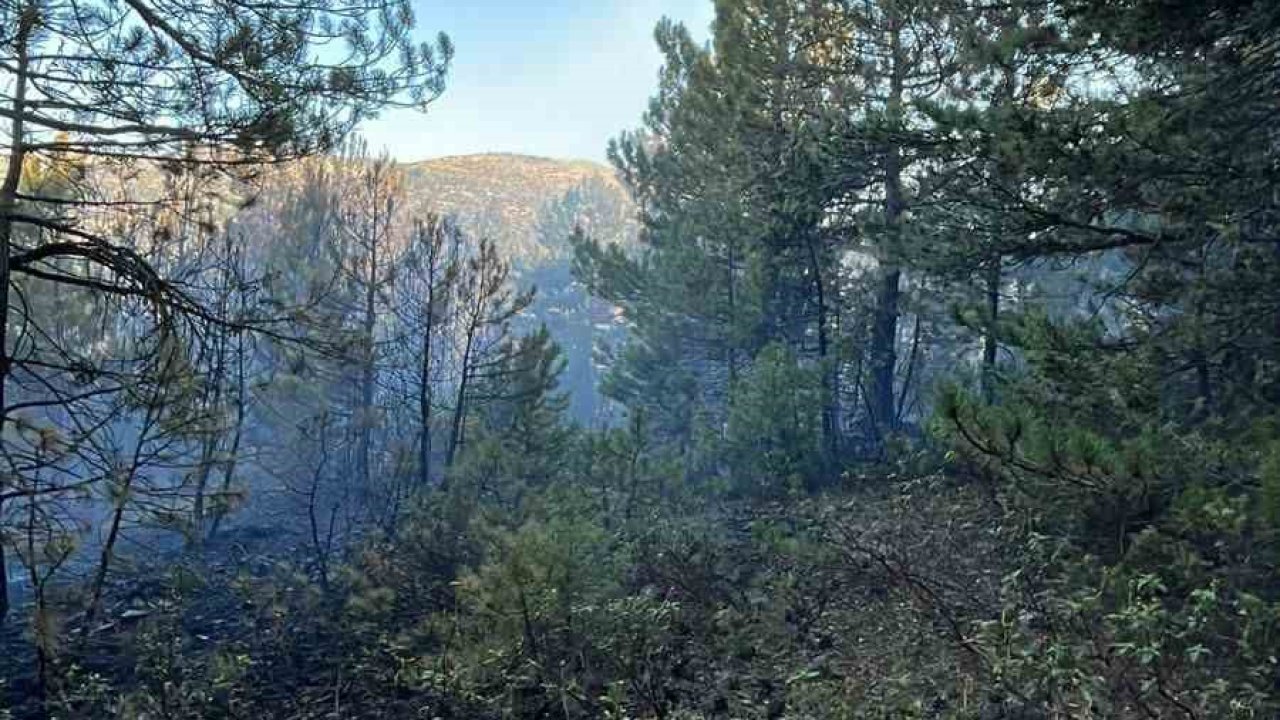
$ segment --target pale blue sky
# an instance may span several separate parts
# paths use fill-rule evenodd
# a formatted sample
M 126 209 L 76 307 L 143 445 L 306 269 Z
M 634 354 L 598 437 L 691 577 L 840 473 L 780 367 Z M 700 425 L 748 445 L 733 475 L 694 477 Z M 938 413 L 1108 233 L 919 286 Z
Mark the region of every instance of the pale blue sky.
M 426 114 L 395 110 L 362 128 L 373 149 L 385 147 L 399 161 L 482 152 L 511 152 L 563 158 L 603 159 L 608 140 L 623 130 L 636 127 L 655 87 L 660 57 L 653 40 L 653 28 L 664 15 L 683 22 L 700 38 L 705 38 L 713 13 L 713 0 L 414 0 L 419 34 L 425 39 L 442 30 L 451 36 L 457 51 L 447 90 Z

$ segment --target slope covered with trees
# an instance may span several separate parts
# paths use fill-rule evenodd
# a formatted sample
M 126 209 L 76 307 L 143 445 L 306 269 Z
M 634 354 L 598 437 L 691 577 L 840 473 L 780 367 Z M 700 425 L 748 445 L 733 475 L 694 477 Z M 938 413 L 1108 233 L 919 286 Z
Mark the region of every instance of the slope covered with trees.
M 593 228 L 612 242 L 629 241 L 637 230 L 629 195 L 610 167 L 587 161 L 571 161 L 506 154 L 447 157 L 406 164 L 410 196 L 426 210 L 453 217 L 476 234 L 493 238 L 505 254 L 521 265 L 531 267 L 546 264 L 567 253 L 567 236 L 560 227 L 550 233 L 545 226 L 556 211 L 551 206 L 564 203 L 566 194 L 580 195 L 587 208 L 570 221 L 570 231 L 574 221 L 604 226 Z
M 630 194 L 610 167 L 587 161 L 571 161 L 503 154 L 440 158 L 406 165 L 406 195 L 417 214 L 433 213 L 452 218 L 474 235 L 492 239 L 502 255 L 511 261 L 513 275 L 521 286 L 538 288 L 522 327 L 529 332 L 544 323 L 564 352 L 567 365 L 560 384 L 569 396 L 569 417 L 587 426 L 614 423 L 618 414 L 599 393 L 601 354 L 620 344 L 626 332 L 616 320 L 613 306 L 594 296 L 571 274 L 572 249 L 569 237 L 579 228 L 605 243 L 630 248 L 635 244 L 639 226 Z
M 1265 718 L 1280 714 L 1280 434 L 1280 249 L 1276 101 L 1280 91 L 1280 7 L 1263 0 L 719 0 L 708 44 L 668 21 L 655 34 L 665 61 L 648 113 L 609 148 L 618 179 L 559 164 L 525 163 L 561 193 L 529 216 L 526 183 L 459 181 L 459 160 L 405 167 L 344 140 L 356 121 L 388 103 L 422 103 L 438 93 L 451 47 L 408 48 L 403 6 L 218 3 L 216 10 L 138 0 L 63 5 L 28 0 L 0 22 L 8 160 L 0 206 L 7 272 L 0 543 L 23 588 L 6 620 L 1 670 L 13 717 L 314 718 Z M 609 416 L 583 424 L 567 363 L 560 343 L 589 345 Z M 327 67 L 307 43 L 353 33 L 351 66 Z M 566 306 L 614 330 L 604 345 L 552 317 Z M 500 198 L 494 211 L 456 211 L 476 195 Z

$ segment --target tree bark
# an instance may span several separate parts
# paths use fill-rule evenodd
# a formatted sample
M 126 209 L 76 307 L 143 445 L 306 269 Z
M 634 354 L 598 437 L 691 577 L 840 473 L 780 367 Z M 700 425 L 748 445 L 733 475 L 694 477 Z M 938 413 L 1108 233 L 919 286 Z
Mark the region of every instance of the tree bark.
M 372 471 L 371 465 L 372 449 L 372 432 L 375 371 L 375 330 L 377 318 L 378 260 L 377 246 L 379 242 L 377 212 L 375 208 L 368 259 L 369 274 L 365 292 L 362 327 L 361 390 L 358 437 L 357 462 L 357 476 L 361 484 L 360 495 L 366 498 L 371 491 Z
M 897 412 L 894 389 L 897 358 L 896 345 L 900 307 L 902 270 L 892 256 L 897 247 L 881 249 L 881 276 L 872 334 L 871 360 L 872 370 L 872 419 L 880 441 L 897 429 Z M 888 243 L 897 244 L 904 204 L 902 189 L 901 147 L 896 140 L 890 140 L 886 149 L 884 169 L 886 239 Z M 889 21 L 890 63 L 890 88 L 886 113 L 892 127 L 900 121 L 903 90 L 903 61 L 898 17 L 890 17 Z
M 883 268 L 879 287 L 876 313 L 873 326 L 871 355 L 872 375 L 872 401 L 873 421 L 881 437 L 893 431 L 896 417 L 895 382 L 897 359 L 896 343 L 899 315 L 901 271 L 895 266 Z
M 817 241 L 811 237 L 808 242 L 810 270 L 813 275 L 814 290 L 817 307 L 816 323 L 817 327 L 820 379 L 822 395 L 821 423 L 822 441 L 822 451 L 827 462 L 833 462 L 838 455 L 839 449 L 839 440 L 835 408 L 837 397 L 834 379 L 834 363 L 830 357 L 830 343 L 829 312 L 826 297 L 826 291 L 819 254 L 815 245 Z
M 428 308 L 428 317 L 423 340 L 419 397 L 419 410 L 421 429 L 419 448 L 419 483 L 422 488 L 428 487 L 430 483 L 431 429 L 433 394 L 430 375 L 431 363 L 433 325 L 432 310 Z M 427 305 L 431 308 L 433 301 L 433 292 L 429 292 Z
M 15 38 L 15 51 L 17 55 L 13 109 L 10 131 L 11 144 L 6 174 L 0 189 L 0 442 L 4 442 L 7 419 L 7 385 L 11 369 L 11 360 L 8 350 L 8 325 L 10 275 L 10 251 L 12 244 L 13 216 L 17 207 L 17 197 L 26 155 L 24 122 L 29 61 L 28 43 L 37 18 L 35 7 L 26 4 Z M 0 533 L 0 626 L 5 622 L 10 606 L 6 551 L 2 533 Z M 3 502 L 0 500 L 0 522 L 3 518 Z
M 419 420 L 421 425 L 419 443 L 419 486 L 426 489 L 430 483 L 430 463 L 432 447 L 431 424 L 432 419 L 433 389 L 431 375 L 432 364 L 433 338 L 436 328 L 437 265 L 440 261 L 439 255 L 443 250 L 443 238 L 435 234 L 444 230 L 443 226 L 420 231 L 425 233 L 421 238 L 426 244 L 427 253 L 426 266 L 427 293 L 421 353 L 419 395 Z
M 986 274 L 986 319 L 987 326 L 983 341 L 982 389 L 983 399 L 988 405 L 995 402 L 995 376 L 998 357 L 998 322 L 1001 276 L 1001 262 L 998 255 L 992 258 Z
M 123 525 L 123 519 L 139 470 L 143 463 L 143 453 L 152 431 L 159 421 L 159 415 L 164 399 L 162 394 L 148 400 L 147 411 L 135 442 L 127 473 L 117 491 L 108 534 L 101 550 L 99 562 L 91 585 L 90 602 L 86 612 L 86 630 L 91 633 L 93 625 L 100 613 L 105 585 Z
M 241 329 L 237 334 L 237 344 L 236 357 L 237 367 L 236 412 L 231 441 L 226 458 L 223 462 L 223 479 L 221 489 L 224 498 L 229 491 L 233 480 L 243 433 L 247 399 L 246 394 L 246 379 L 244 333 Z M 207 539 L 211 539 L 216 535 L 221 522 L 226 515 L 225 504 L 214 515 L 207 534 Z
M 446 467 L 452 467 L 458 449 L 462 441 L 462 430 L 465 413 L 466 395 L 470 378 L 472 373 L 471 364 L 471 358 L 476 330 L 476 320 L 472 319 L 468 328 L 461 365 L 461 370 L 451 426 L 450 442 L 447 449 L 445 463 Z

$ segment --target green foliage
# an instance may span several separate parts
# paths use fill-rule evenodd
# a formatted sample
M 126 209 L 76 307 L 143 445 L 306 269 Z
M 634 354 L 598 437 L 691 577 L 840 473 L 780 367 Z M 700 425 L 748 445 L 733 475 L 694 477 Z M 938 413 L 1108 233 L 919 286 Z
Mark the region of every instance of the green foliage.
M 610 586 L 616 573 L 609 570 L 614 559 L 607 536 L 594 521 L 564 517 L 543 520 L 532 519 L 510 532 L 479 530 L 486 536 L 487 562 L 460 577 L 458 590 L 465 626 L 459 629 L 466 639 L 458 643 L 459 665 L 477 674 L 462 680 L 479 694 L 505 706 L 507 712 L 519 716 L 535 711 L 531 703 L 554 703 L 555 697 L 537 699 L 554 686 L 559 693 L 580 693 L 582 688 L 560 686 L 567 671 L 576 678 L 597 662 L 592 642 L 595 638 L 581 634 L 589 624 L 587 618 L 614 593 Z
M 139 660 L 118 677 L 61 664 L 66 711 L 171 716 L 934 718 L 1248 718 L 1277 716 L 1280 529 L 1280 352 L 1274 116 L 1277 10 L 1259 2 L 812 3 L 787 0 L 722 0 L 709 46 L 671 22 L 656 33 L 666 63 L 642 133 L 624 135 L 610 153 L 642 209 L 642 244 L 627 248 L 574 232 L 575 272 L 629 330 L 602 387 L 627 408 L 627 425 L 588 430 L 566 426 L 562 355 L 547 328 L 516 338 L 509 326 L 531 300 L 510 290 L 507 265 L 487 241 L 464 260 L 462 343 L 441 355 L 459 363 L 443 486 L 424 480 L 391 522 L 352 538 L 329 571 L 288 564 L 236 578 L 238 625 L 215 650 L 193 639 L 185 614 L 223 586 L 160 601 L 140 629 L 113 637 Z M 347 347 L 346 315 L 334 306 L 327 320 L 296 319 L 308 338 Z M 273 389 L 325 414 L 330 395 L 288 371 Z M 923 387 L 945 372 L 928 438 L 913 437 Z M 323 426 L 305 453 L 340 489 Z M 54 539 L 19 556 L 34 568 L 61 560 L 64 547 Z M 860 455 L 893 460 L 838 481 L 841 461 Z M 544 217 L 546 233 L 567 233 L 573 198 Z M 328 210 L 312 197 L 287 222 L 310 226 Z M 184 402 L 198 387 L 182 370 L 163 381 Z M 981 373 L 951 367 L 968 364 L 975 335 L 982 341 Z M 421 438 L 433 430 L 431 397 L 422 399 Z M 305 242 L 272 261 L 301 264 Z M 346 383 L 343 367 L 331 367 L 334 393 Z M 941 475 L 927 462 L 945 451 Z
M 654 440 L 651 426 L 642 410 L 633 411 L 625 427 L 580 434 L 572 453 L 577 461 L 570 469 L 575 483 L 594 503 L 606 526 L 611 527 L 642 525 L 661 513 L 668 503 L 696 503 L 699 496 L 684 482 L 685 466 L 678 455 Z
M 1138 536 L 1130 563 L 1107 568 L 1088 558 L 1073 558 L 1070 550 L 1041 537 L 1029 544 L 1027 560 L 1036 560 L 1036 578 L 1026 570 L 1005 578 L 1005 607 L 998 619 L 982 623 L 979 639 L 992 665 L 994 683 L 1007 709 L 1041 707 L 1070 716 L 1128 717 L 1136 707 L 1158 716 L 1253 717 L 1273 715 L 1278 705 L 1270 686 L 1276 663 L 1273 647 L 1280 606 L 1250 593 L 1229 568 L 1197 555 L 1191 545 L 1153 530 Z
M 1260 477 L 1258 499 L 1258 511 L 1260 519 L 1264 522 L 1263 527 L 1272 533 L 1280 532 L 1280 443 L 1273 443 L 1265 449 L 1265 455 L 1259 469 Z
M 816 487 L 820 480 L 821 463 L 820 424 L 817 413 L 823 402 L 818 371 L 801 365 L 797 358 L 784 345 L 772 344 L 762 349 L 733 392 L 728 419 L 726 451 L 736 489 L 745 494 L 767 496 Z

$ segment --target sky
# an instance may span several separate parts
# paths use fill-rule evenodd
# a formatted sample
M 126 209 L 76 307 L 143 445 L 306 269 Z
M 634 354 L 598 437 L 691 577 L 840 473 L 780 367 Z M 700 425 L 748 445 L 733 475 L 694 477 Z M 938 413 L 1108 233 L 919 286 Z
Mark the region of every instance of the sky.
M 570 159 L 604 160 L 608 140 L 624 130 L 636 128 L 656 86 L 661 59 L 653 39 L 654 26 L 664 16 L 686 23 L 696 38 L 705 39 L 713 13 L 713 0 L 414 0 L 418 35 L 425 40 L 444 30 L 457 48 L 446 91 L 425 113 L 396 110 L 366 124 L 362 130 L 373 149 L 385 149 L 396 159 L 407 162 L 436 157 L 487 152 L 507 152 Z

